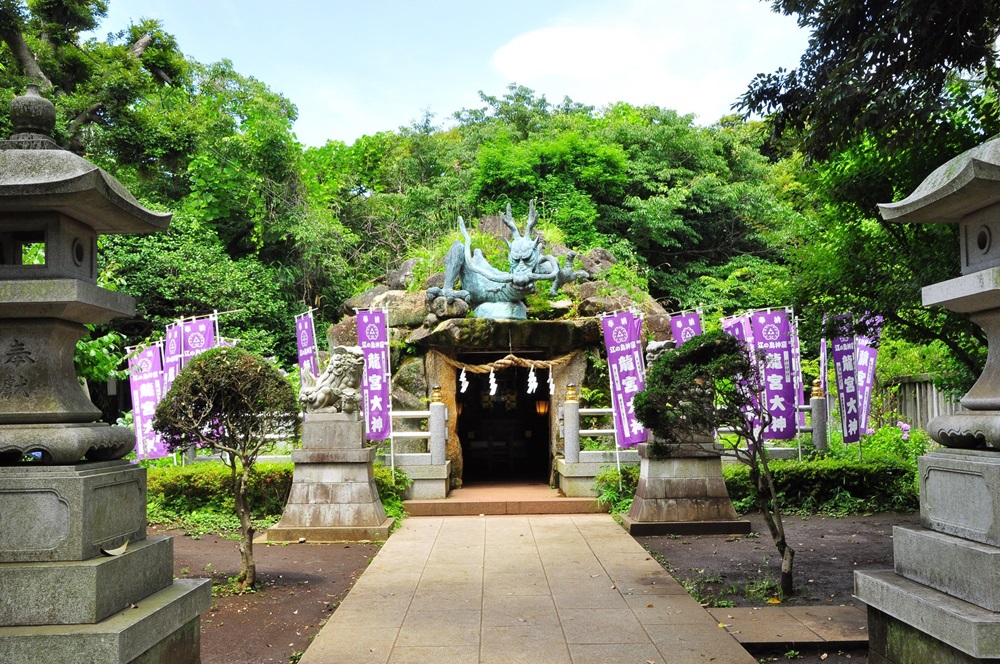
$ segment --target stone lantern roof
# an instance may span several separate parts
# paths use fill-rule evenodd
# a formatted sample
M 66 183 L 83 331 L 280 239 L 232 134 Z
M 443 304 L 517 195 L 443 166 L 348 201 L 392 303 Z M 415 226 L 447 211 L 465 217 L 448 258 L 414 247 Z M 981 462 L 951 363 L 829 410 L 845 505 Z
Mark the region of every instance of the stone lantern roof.
M 105 171 L 81 157 L 59 147 L 48 134 L 55 125 L 55 109 L 51 102 L 38 94 L 37 86 L 29 86 L 28 93 L 11 104 L 11 118 L 15 132 L 8 141 L 0 141 L 0 213 L 44 211 L 60 212 L 91 227 L 98 234 L 123 234 L 150 233 L 167 229 L 171 214 L 153 212 L 141 206 L 122 184 Z
M 969 150 L 950 160 L 935 170 L 906 198 L 898 202 L 878 205 L 882 215 L 886 221 L 917 223 L 958 223 L 971 213 L 1000 202 L 1000 139 L 994 139 Z

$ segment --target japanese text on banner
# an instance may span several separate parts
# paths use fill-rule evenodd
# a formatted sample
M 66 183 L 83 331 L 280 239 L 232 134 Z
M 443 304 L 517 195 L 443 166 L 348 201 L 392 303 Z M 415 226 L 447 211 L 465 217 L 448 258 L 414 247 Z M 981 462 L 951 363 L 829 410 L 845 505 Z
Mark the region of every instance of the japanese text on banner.
M 149 346 L 129 358 L 129 379 L 133 408 L 133 423 L 136 439 L 136 454 L 138 459 L 148 459 L 166 456 L 168 452 L 159 435 L 152 428 L 155 411 L 163 393 L 162 348 L 162 344 L 158 343 Z
M 313 316 L 311 310 L 295 317 L 295 326 L 298 356 L 298 362 L 301 372 L 308 372 L 314 376 L 318 376 L 317 365 L 317 354 Z
M 695 311 L 672 316 L 670 320 L 670 325 L 675 342 L 675 347 L 679 348 L 688 340 L 703 333 L 700 311 Z
M 358 337 L 364 356 L 364 371 L 362 377 L 362 390 L 363 412 L 366 424 L 366 440 L 385 440 L 391 438 L 391 397 L 389 367 L 387 319 L 385 312 L 359 311 L 357 315 Z
M 764 439 L 790 439 L 795 437 L 797 375 L 795 375 L 793 359 L 794 352 L 789 311 L 785 310 L 757 311 L 750 316 L 755 349 L 763 359 L 763 392 L 764 404 L 772 421 L 764 432 Z
M 646 441 L 647 431 L 640 421 L 636 418 L 633 401 L 636 394 L 645 388 L 644 348 L 642 341 L 642 319 L 628 312 L 624 312 L 602 318 L 602 328 L 606 345 L 611 387 L 612 404 L 617 442 L 620 447 L 630 447 Z

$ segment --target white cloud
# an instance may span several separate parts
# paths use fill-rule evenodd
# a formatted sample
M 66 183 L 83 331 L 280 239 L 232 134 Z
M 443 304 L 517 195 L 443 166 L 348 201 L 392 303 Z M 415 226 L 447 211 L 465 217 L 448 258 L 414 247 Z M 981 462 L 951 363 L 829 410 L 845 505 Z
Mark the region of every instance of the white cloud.
M 756 73 L 795 65 L 806 44 L 806 36 L 791 19 L 771 13 L 766 5 L 745 0 L 704 0 L 698 3 L 636 1 L 618 5 L 612 14 L 603 9 L 590 15 L 579 12 L 558 18 L 554 24 L 520 34 L 496 50 L 490 63 L 505 79 L 544 92 L 551 102 L 569 96 L 579 102 L 600 105 L 616 101 L 659 105 L 685 113 L 695 113 L 701 123 L 711 123 L 730 112 L 730 107 Z

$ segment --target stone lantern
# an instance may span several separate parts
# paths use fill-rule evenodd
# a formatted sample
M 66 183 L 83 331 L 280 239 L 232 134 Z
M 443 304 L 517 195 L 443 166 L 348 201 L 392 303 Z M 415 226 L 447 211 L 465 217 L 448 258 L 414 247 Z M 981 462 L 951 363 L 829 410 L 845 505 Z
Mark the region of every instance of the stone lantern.
M 74 345 L 87 331 L 84 325 L 134 314 L 133 298 L 97 287 L 97 237 L 109 233 L 150 233 L 166 229 L 171 216 L 145 210 L 117 180 L 83 158 L 63 150 L 48 136 L 55 123 L 55 108 L 30 85 L 28 94 L 12 101 L 10 118 L 16 133 L 0 145 L 0 662 L 175 662 L 182 664 L 199 662 L 200 614 L 210 605 L 210 579 L 173 579 L 172 540 L 165 537 L 146 537 L 146 470 L 122 460 L 136 444 L 131 429 L 99 423 L 100 412 L 90 401 L 74 373 Z M 32 452 L 38 461 L 22 462 Z
M 894 571 L 855 573 L 856 596 L 868 605 L 870 660 L 887 663 L 1000 661 L 1000 514 L 1000 140 L 993 140 L 966 152 L 936 169 L 906 200 L 880 206 L 883 218 L 892 222 L 958 224 L 960 240 L 961 276 L 922 288 L 924 306 L 941 306 L 966 315 L 986 332 L 989 349 L 987 363 L 978 381 L 960 402 L 965 410 L 931 419 L 926 430 L 942 447 L 919 458 L 920 527 L 895 527 L 893 537 Z
M 55 123 L 54 107 L 32 87 L 27 95 L 13 100 L 10 116 L 16 132 L 9 141 L 0 142 L 0 462 L 18 461 L 26 452 L 40 452 L 43 463 L 60 464 L 75 463 L 81 459 L 103 460 L 123 458 L 134 446 L 134 436 L 129 429 L 96 423 L 101 414 L 81 388 L 73 367 L 74 344 L 87 333 L 84 323 L 101 323 L 134 313 L 133 298 L 97 287 L 97 235 L 112 233 L 149 233 L 166 229 L 171 215 L 145 210 L 117 180 L 85 159 L 62 149 L 48 136 Z M 24 264 L 27 251 L 44 258 L 36 264 Z

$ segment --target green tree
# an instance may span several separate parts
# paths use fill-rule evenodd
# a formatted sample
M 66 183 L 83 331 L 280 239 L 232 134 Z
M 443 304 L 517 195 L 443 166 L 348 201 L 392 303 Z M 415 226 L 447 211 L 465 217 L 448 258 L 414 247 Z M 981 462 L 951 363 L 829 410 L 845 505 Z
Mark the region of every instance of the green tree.
M 797 17 L 799 25 L 811 31 L 810 41 L 797 69 L 757 75 L 737 105 L 744 111 L 770 115 L 778 134 L 787 129 L 802 133 L 802 141 L 809 156 L 822 159 L 837 149 L 851 145 L 859 134 L 881 135 L 893 146 L 937 144 L 943 129 L 940 124 L 955 108 L 971 108 L 984 137 L 997 132 L 1000 113 L 994 91 L 1000 79 L 995 42 L 1000 34 L 1000 4 L 975 0 L 772 0 L 774 11 Z
M 753 358 L 743 342 L 722 331 L 714 331 L 692 338 L 678 349 L 666 351 L 649 369 L 645 390 L 634 397 L 636 414 L 655 436 L 649 448 L 654 457 L 668 457 L 681 444 L 696 442 L 720 428 L 730 428 L 736 435 L 727 446 L 741 462 L 749 467 L 750 478 L 756 489 L 757 507 L 764 519 L 781 558 L 781 590 L 786 597 L 794 593 L 792 574 L 795 550 L 788 544 L 783 525 L 781 499 L 768 460 L 763 433 L 772 421 L 766 405 L 757 395 L 762 394 L 763 381 L 760 358 Z
M 215 348 L 198 355 L 183 368 L 157 407 L 153 426 L 163 437 L 170 449 L 180 449 L 195 445 L 221 453 L 224 461 L 229 467 L 235 510 L 240 522 L 240 541 L 241 567 L 238 579 L 239 590 L 253 589 L 256 582 L 256 567 L 253 555 L 253 528 L 247 486 L 257 458 L 268 441 L 268 435 L 277 432 L 296 435 L 299 428 L 298 403 L 290 383 L 275 366 L 239 348 Z

